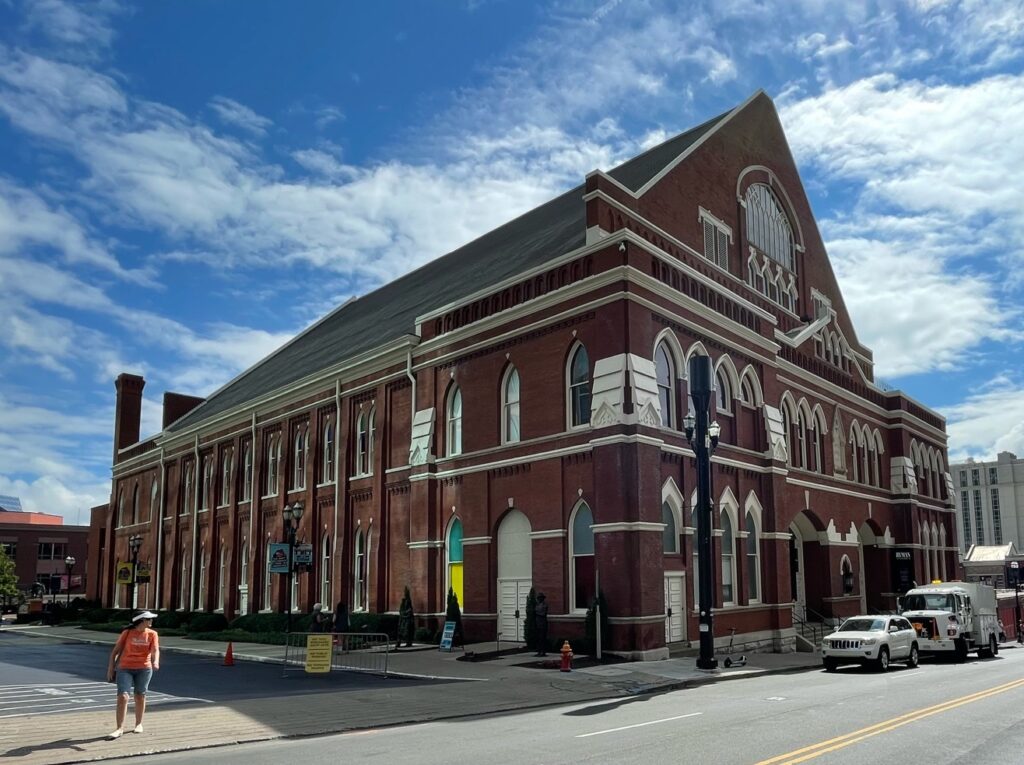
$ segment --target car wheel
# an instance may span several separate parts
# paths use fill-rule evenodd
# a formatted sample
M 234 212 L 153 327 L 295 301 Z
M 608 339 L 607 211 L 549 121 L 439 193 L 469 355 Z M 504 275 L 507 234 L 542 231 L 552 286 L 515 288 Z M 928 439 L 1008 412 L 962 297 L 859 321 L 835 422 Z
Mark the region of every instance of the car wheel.
M 917 668 L 919 665 L 919 651 L 917 645 L 913 644 L 911 647 L 909 656 L 907 662 L 908 668 Z
M 959 663 L 966 662 L 968 655 L 968 649 L 966 640 L 962 638 L 955 639 L 954 652 L 955 660 Z
M 998 655 L 998 651 L 999 649 L 997 640 L 995 635 L 991 633 L 989 640 L 989 656 L 992 657 Z
M 875 665 L 878 671 L 885 672 L 889 669 L 889 650 L 887 646 L 881 646 L 878 657 L 876 660 Z
M 834 659 L 825 658 L 823 661 L 823 665 L 826 672 L 835 672 L 838 666 L 838 662 Z

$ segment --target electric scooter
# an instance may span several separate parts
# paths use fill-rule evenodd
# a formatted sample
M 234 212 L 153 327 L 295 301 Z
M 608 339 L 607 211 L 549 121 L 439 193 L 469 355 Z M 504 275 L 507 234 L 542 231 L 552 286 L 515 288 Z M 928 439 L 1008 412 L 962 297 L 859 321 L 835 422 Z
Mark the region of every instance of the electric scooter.
M 736 628 L 730 628 L 730 642 L 727 651 L 727 655 L 723 662 L 725 668 L 740 667 L 747 665 L 747 657 L 743 654 L 741 654 L 735 658 L 732 657 L 734 637 L 735 637 Z

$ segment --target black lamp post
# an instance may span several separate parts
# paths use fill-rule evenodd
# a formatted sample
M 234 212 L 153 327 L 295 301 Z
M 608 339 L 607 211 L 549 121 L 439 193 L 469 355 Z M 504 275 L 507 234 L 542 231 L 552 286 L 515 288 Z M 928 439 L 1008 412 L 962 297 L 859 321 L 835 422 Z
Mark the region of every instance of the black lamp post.
M 710 357 L 697 355 L 691 358 L 689 365 L 689 391 L 694 407 L 694 415 L 687 415 L 684 420 L 685 434 L 696 455 L 697 471 L 697 504 L 693 511 L 697 517 L 697 541 L 699 588 L 699 654 L 696 665 L 701 669 L 716 669 L 718 660 L 714 657 L 714 638 L 712 613 L 713 601 L 713 584 L 711 534 L 712 515 L 711 456 L 718 443 L 720 428 L 717 422 L 709 422 L 709 407 L 712 396 L 712 370 Z
M 70 608 L 71 578 L 73 568 L 77 560 L 72 556 L 65 557 L 65 562 L 67 578 L 67 585 L 66 606 L 69 611 Z
M 131 577 L 129 585 L 129 591 L 128 606 L 131 610 L 135 608 L 135 595 L 137 575 L 137 568 L 139 551 L 143 541 L 141 535 L 133 535 L 129 537 L 129 544 L 132 560 Z
M 292 596 L 293 578 L 295 574 L 294 556 L 295 538 L 304 509 L 303 501 L 296 501 L 292 506 L 285 505 L 282 513 L 284 524 L 284 531 L 288 548 L 288 571 L 287 594 L 287 632 L 291 632 L 293 607 Z

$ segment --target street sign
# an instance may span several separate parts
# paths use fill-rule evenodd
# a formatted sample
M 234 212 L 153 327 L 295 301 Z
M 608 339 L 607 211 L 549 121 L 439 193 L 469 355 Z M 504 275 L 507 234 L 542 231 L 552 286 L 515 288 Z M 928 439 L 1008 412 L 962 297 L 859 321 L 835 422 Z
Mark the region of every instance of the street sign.
M 311 566 L 313 558 L 313 548 L 312 544 L 298 544 L 294 546 L 294 554 L 293 561 L 296 566 L 304 565 L 307 566 Z
M 456 624 L 454 621 L 447 621 L 445 623 L 439 649 L 441 651 L 451 652 Z
M 331 668 L 333 644 L 333 636 L 329 634 L 307 635 L 305 671 L 310 674 L 321 673 L 329 673 Z
M 136 582 L 141 584 L 144 583 L 149 583 L 151 578 L 151 565 L 147 562 L 140 562 L 138 565 L 136 577 Z

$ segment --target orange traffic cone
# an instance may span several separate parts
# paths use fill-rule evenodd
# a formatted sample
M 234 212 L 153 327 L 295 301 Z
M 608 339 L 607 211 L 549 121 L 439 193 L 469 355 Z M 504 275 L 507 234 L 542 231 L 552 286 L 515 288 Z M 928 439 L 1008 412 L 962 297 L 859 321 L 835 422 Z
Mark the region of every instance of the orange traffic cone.
M 224 657 L 223 666 L 234 666 L 233 651 L 233 643 L 230 641 Z

